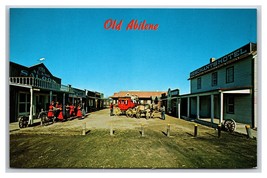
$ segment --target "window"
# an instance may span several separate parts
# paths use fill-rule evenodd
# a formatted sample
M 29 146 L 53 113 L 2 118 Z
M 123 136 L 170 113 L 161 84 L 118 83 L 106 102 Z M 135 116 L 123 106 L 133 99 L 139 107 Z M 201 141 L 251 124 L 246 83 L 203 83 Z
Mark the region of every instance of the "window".
M 197 78 L 197 89 L 201 89 L 201 78 Z
M 234 114 L 234 96 L 228 96 L 227 99 L 227 113 L 232 114 Z
M 89 106 L 92 107 L 93 105 L 93 100 L 89 100 Z
M 29 113 L 30 111 L 30 94 L 26 93 L 19 93 L 19 104 L 18 102 L 19 108 L 19 113 L 21 114 L 25 113 Z
M 234 67 L 230 67 L 226 69 L 226 83 L 230 83 L 234 82 Z
M 218 76 L 217 72 L 213 72 L 215 73 L 212 73 L 212 81 L 211 82 L 212 86 L 217 86 L 217 76 Z

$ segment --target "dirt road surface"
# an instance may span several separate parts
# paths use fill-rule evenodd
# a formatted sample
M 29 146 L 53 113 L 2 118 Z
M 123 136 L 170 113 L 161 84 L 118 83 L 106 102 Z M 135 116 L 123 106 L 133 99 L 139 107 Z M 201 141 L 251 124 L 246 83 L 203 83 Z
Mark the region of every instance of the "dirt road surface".
M 197 137 L 194 136 L 195 123 L 172 117 L 166 115 L 166 120 L 160 120 L 160 113 L 157 113 L 155 118 L 147 119 L 143 118 L 137 119 L 124 116 L 109 116 L 109 110 L 106 109 L 90 113 L 85 119 L 80 120 L 76 119 L 64 122 L 58 122 L 50 125 L 42 126 L 37 122 L 35 126 L 19 129 L 15 124 L 10 124 L 10 156 L 9 160 L 11 168 L 117 168 L 170 168 L 174 169 L 189 168 L 245 168 L 249 169 L 257 167 L 257 139 L 248 139 L 244 134 L 222 132 L 220 138 L 218 138 L 218 131 L 212 128 L 197 124 Z M 141 135 L 141 124 L 144 129 L 144 136 Z M 110 136 L 110 129 L 112 126 L 114 135 Z M 169 137 L 167 133 L 168 124 L 170 128 Z M 86 123 L 85 135 L 83 135 L 83 129 Z

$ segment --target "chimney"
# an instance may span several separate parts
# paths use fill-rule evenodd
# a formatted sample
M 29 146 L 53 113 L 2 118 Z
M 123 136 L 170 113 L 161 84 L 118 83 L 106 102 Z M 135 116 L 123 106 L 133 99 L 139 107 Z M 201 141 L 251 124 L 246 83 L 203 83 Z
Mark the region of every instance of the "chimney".
M 210 58 L 210 63 L 214 62 L 216 59 L 214 58 Z

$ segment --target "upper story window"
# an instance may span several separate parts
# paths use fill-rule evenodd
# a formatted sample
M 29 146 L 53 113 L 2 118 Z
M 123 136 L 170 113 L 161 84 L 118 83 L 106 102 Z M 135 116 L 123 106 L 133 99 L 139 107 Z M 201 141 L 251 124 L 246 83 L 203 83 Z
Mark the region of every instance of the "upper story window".
M 234 67 L 233 66 L 226 69 L 226 83 L 230 83 L 234 82 Z
M 198 78 L 197 79 L 197 89 L 201 89 L 201 77 L 200 77 Z
M 212 86 L 217 86 L 217 82 L 218 74 L 219 73 L 215 72 L 213 73 L 212 74 L 212 81 L 211 82 Z

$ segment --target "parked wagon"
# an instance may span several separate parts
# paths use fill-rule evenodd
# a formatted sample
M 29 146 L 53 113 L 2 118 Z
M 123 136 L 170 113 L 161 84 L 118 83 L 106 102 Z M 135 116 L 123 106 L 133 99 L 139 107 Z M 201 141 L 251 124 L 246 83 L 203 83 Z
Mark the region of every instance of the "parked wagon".
M 51 117 L 48 117 L 47 115 L 48 111 L 42 111 L 37 115 L 39 116 L 36 118 L 41 120 L 41 125 L 46 124 L 46 125 L 48 124 L 52 124 L 54 123 L 56 118 L 55 116 Z M 29 116 L 23 115 L 24 116 L 20 116 L 18 120 L 19 122 L 19 127 L 21 128 L 25 128 L 29 126 L 30 126 L 29 120 Z

